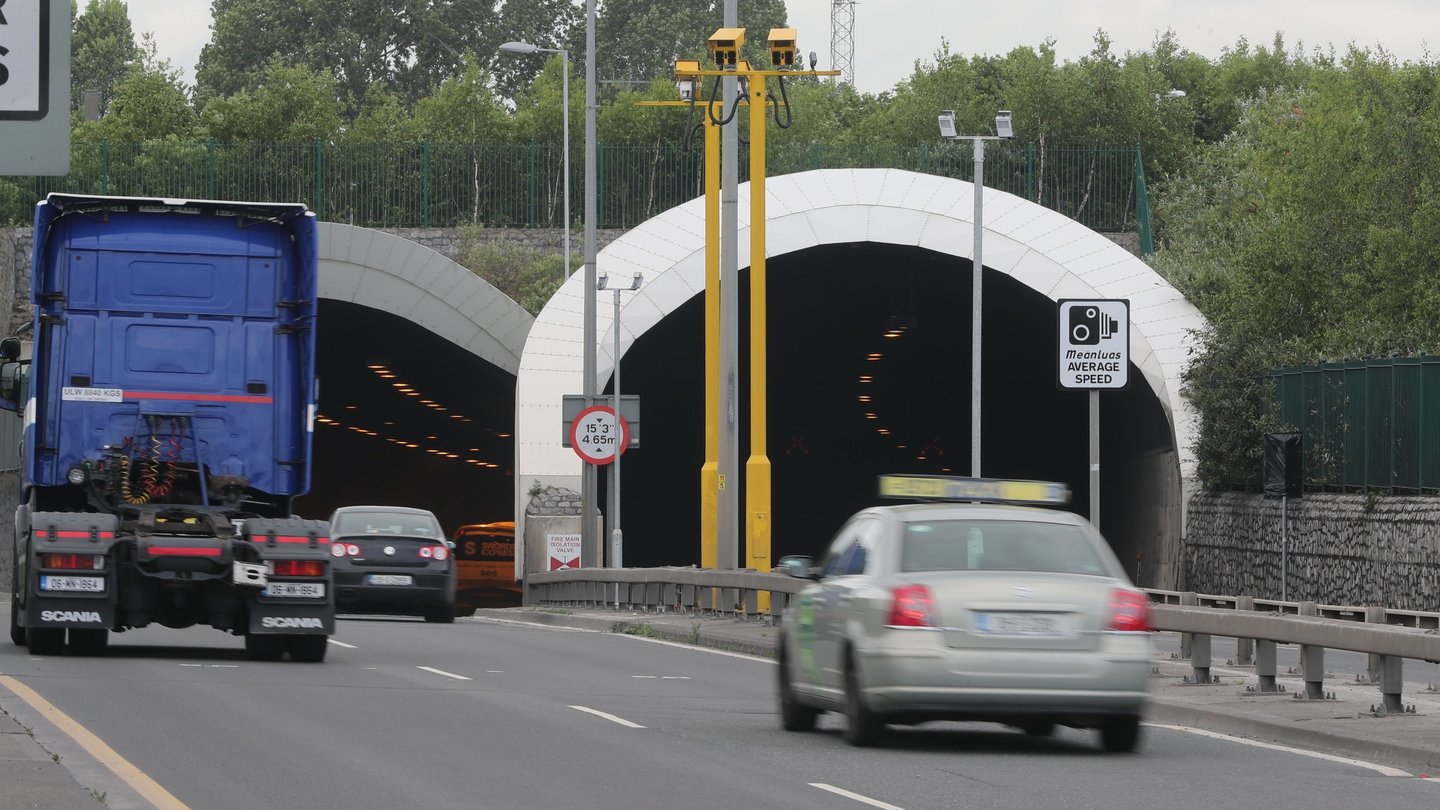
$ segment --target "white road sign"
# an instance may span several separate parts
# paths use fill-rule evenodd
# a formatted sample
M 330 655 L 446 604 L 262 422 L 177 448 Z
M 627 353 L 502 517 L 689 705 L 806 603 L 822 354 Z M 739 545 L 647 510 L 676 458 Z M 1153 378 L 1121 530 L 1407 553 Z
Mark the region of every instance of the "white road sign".
M 627 422 L 622 418 L 617 425 L 613 409 L 607 406 L 593 406 L 580 412 L 574 420 L 571 429 L 571 445 L 577 454 L 588 463 L 599 465 L 609 464 L 615 460 L 617 452 L 623 453 L 629 442 L 629 431 Z
M 1124 299 L 1068 300 L 1058 301 L 1059 332 L 1058 379 L 1061 389 L 1119 389 L 1128 386 L 1129 352 L 1129 301 Z
M 63 175 L 69 171 L 70 149 L 70 2 L 66 0 L 0 0 L 0 175 Z

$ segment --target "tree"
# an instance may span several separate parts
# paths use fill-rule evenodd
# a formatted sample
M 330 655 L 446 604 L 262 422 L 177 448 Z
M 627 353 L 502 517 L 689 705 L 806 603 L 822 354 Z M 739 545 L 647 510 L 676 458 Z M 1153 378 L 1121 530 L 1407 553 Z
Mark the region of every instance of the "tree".
M 98 90 L 100 94 L 100 111 L 102 115 L 109 109 L 116 87 L 142 55 L 136 43 L 127 7 L 122 0 L 88 0 L 84 13 L 74 17 L 72 32 L 71 104 L 73 111 L 82 111 L 84 90 Z
M 604 79 L 643 82 L 673 77 L 673 61 L 678 58 L 703 58 L 707 53 L 707 41 L 723 20 L 723 5 L 712 0 L 608 0 L 596 17 L 596 40 L 607 45 L 598 55 L 597 75 Z M 754 67 L 769 67 L 769 59 L 765 41 L 770 29 L 784 26 L 787 18 L 783 0 L 745 0 L 738 4 L 738 23 L 747 30 L 744 54 Z M 583 54 L 583 27 L 576 33 L 581 37 L 579 53 Z
M 211 135 L 222 142 L 251 141 L 266 143 L 331 139 L 341 131 L 340 105 L 335 98 L 335 82 L 330 75 L 298 66 L 288 66 L 277 59 L 267 66 L 256 89 L 240 91 L 228 97 L 211 99 L 204 108 L 200 118 Z
M 359 103 L 372 83 L 385 83 L 405 101 L 414 102 L 434 84 L 462 69 L 466 52 L 494 53 L 485 31 L 493 31 L 495 16 L 493 0 L 374 0 L 365 4 L 348 0 L 212 0 L 213 30 L 212 40 L 202 49 L 196 71 L 198 102 L 256 87 L 272 58 L 334 74 L 338 97 L 350 108 Z

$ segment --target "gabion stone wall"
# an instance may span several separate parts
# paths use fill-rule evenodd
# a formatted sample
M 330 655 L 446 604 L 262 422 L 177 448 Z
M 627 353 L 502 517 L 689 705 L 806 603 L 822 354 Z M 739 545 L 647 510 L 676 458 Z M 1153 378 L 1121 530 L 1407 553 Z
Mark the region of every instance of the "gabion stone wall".
M 1200 493 L 1191 498 L 1183 550 L 1185 591 L 1343 605 L 1372 605 L 1411 610 L 1440 611 L 1440 498 L 1315 494 L 1288 501 L 1282 540 L 1282 501 L 1238 493 Z M 1282 564 L 1286 572 L 1282 590 Z

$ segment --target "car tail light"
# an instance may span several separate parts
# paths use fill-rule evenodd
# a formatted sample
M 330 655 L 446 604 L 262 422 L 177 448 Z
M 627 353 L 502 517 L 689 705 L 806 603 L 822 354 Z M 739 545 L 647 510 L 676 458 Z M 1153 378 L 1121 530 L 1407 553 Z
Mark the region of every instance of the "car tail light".
M 100 555 L 56 553 L 43 553 L 41 557 L 41 567 L 48 569 L 87 570 L 99 570 L 103 568 L 104 557 Z
M 346 544 L 342 543 L 334 543 L 331 547 L 331 552 L 332 556 L 339 558 L 346 556 L 347 550 Z
M 892 592 L 893 601 L 887 625 L 899 627 L 926 627 L 933 626 L 934 607 L 930 591 L 923 585 L 913 584 L 894 588 Z
M 345 556 L 354 557 L 361 556 L 361 550 L 356 544 L 343 544 Z
M 326 572 L 325 562 L 320 560 L 275 560 L 274 565 L 274 575 L 279 576 L 302 577 L 324 577 Z
M 1148 599 L 1144 593 L 1126 589 L 1117 589 L 1112 592 L 1109 604 L 1109 615 L 1108 630 L 1119 632 L 1150 632 Z
M 439 561 L 447 560 L 449 556 L 449 549 L 445 546 L 424 546 L 419 549 L 419 557 L 426 559 L 433 559 Z

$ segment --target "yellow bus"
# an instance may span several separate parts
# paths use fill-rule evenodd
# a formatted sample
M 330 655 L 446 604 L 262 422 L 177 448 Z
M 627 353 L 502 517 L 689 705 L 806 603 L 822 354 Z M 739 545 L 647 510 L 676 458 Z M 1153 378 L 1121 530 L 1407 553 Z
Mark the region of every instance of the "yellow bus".
M 514 575 L 514 539 L 515 525 L 513 520 L 463 525 L 453 535 L 457 567 L 456 613 L 467 616 L 479 607 L 511 607 L 521 605 L 521 588 Z

